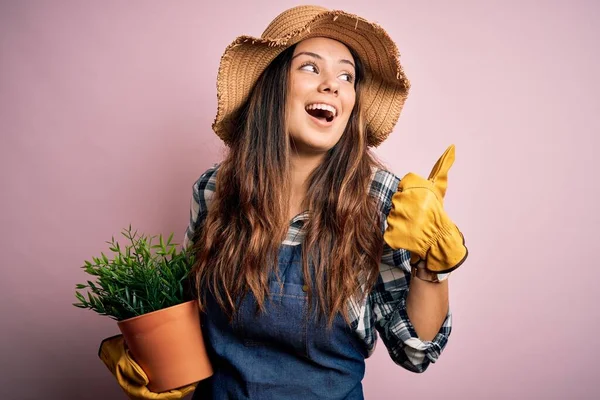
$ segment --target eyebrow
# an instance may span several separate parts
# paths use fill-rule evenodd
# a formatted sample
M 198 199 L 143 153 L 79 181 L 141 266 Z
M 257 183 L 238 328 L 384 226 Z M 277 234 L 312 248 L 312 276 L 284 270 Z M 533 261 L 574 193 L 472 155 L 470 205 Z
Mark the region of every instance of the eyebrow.
M 323 57 L 322 57 L 318 54 L 312 52 L 308 52 L 304 51 L 306 52 L 300 52 L 293 56 L 292 60 L 301 55 L 307 55 L 320 60 L 323 60 Z M 349 60 L 345 59 L 341 59 L 340 61 L 339 59 L 339 63 L 347 64 L 351 65 L 355 70 L 356 68 L 354 64 L 354 63 Z

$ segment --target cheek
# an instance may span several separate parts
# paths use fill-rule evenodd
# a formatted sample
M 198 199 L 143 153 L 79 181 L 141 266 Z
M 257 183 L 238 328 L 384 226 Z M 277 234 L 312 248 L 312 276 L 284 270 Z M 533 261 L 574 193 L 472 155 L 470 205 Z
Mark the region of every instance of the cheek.
M 309 89 L 310 83 L 305 79 L 296 75 L 293 75 L 290 80 L 288 88 L 288 97 L 293 101 L 301 100 Z
M 356 92 L 353 91 L 351 95 L 348 97 L 350 97 L 348 101 L 350 105 L 351 108 L 353 108 L 355 104 L 356 100 Z
M 286 113 L 286 117 L 293 117 L 297 108 L 298 101 L 300 97 L 299 88 L 298 82 L 291 79 L 289 82 L 286 95 L 286 107 L 285 105 Z
M 346 110 L 345 115 L 346 113 L 346 119 L 348 119 L 354 107 L 356 99 L 356 96 L 354 92 L 350 93 L 344 98 L 343 103 L 344 110 Z

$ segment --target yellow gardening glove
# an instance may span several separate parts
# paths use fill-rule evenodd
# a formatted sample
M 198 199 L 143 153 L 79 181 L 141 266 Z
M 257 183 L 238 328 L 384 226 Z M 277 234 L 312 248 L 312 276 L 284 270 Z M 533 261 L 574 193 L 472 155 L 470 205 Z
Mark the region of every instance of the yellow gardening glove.
M 446 192 L 448 171 L 454 162 L 455 156 L 455 147 L 451 144 L 434 166 L 427 180 L 413 173 L 406 174 L 399 183 L 398 190 L 392 197 L 392 208 L 387 220 L 388 226 L 384 235 L 384 239 L 391 248 L 408 250 L 411 254 L 411 264 L 415 264 L 421 260 L 425 260 L 427 269 L 437 273 L 447 273 L 459 267 L 464 261 L 468 254 L 463 235 L 458 228 L 450 219 L 443 208 L 443 200 Z
M 195 384 L 189 385 L 179 389 L 160 393 L 151 392 L 147 388 L 149 380 L 146 374 L 140 366 L 135 362 L 126 346 L 122 335 L 117 335 L 103 340 L 100 346 L 98 355 L 111 372 L 116 378 L 119 384 L 130 399 L 135 400 L 145 399 L 168 400 L 182 399 L 186 395 L 195 390 Z

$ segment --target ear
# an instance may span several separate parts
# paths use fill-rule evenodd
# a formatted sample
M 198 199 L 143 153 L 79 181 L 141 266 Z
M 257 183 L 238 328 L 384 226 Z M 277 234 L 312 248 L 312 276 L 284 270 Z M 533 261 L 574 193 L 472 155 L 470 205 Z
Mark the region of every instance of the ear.
M 450 168 L 453 164 L 455 159 L 455 147 L 452 143 L 446 150 L 443 154 L 438 160 L 432 169 L 428 179 L 432 182 L 434 186 L 439 192 L 442 198 L 444 197 L 446 192 L 447 186 L 448 176 L 448 172 Z

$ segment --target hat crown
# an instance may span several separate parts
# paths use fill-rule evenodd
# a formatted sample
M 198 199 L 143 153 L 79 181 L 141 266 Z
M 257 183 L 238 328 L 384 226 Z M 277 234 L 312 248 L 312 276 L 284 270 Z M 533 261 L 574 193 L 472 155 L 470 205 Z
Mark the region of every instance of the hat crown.
M 261 37 L 274 39 L 283 37 L 306 26 L 306 24 L 318 15 L 324 12 L 328 12 L 328 9 L 320 6 L 304 5 L 298 6 L 286 10 L 273 19 L 273 20 L 264 31 Z

